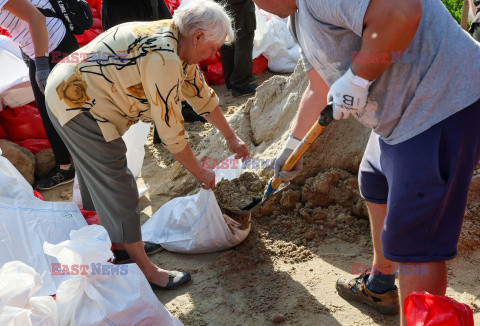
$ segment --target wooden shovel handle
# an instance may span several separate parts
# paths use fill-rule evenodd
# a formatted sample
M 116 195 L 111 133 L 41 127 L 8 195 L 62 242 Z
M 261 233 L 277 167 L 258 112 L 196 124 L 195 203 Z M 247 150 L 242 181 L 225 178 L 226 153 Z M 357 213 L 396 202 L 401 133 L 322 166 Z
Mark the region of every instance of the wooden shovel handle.
M 297 147 L 292 153 L 283 166 L 281 171 L 288 171 L 292 169 L 298 161 L 323 131 L 333 120 L 333 107 L 330 102 L 322 111 L 320 116 L 318 120 L 311 128 L 301 142 Z M 278 189 L 278 188 L 282 182 L 280 179 L 274 178 L 271 183 L 271 187 L 274 189 Z

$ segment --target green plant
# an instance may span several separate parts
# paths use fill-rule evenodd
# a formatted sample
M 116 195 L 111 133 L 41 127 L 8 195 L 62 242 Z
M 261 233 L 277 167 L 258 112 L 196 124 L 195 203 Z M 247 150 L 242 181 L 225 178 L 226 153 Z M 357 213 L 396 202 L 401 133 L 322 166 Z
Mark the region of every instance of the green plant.
M 460 24 L 462 12 L 462 8 L 463 2 L 462 0 L 442 0 L 443 3 L 452 15 L 456 21 Z
M 449 11 L 455 20 L 460 24 L 461 20 L 462 12 L 463 0 L 442 0 L 442 2 Z M 470 26 L 470 23 L 468 23 L 468 26 Z M 469 0 L 464 0 L 467 1 Z

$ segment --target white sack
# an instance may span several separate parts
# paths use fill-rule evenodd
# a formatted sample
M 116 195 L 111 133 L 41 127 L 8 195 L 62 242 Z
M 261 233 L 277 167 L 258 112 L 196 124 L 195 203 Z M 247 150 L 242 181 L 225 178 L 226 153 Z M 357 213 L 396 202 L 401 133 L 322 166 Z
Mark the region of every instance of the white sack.
M 283 19 L 279 17 L 257 9 L 256 14 L 257 28 L 255 32 L 254 42 L 253 59 L 263 54 L 268 60 L 268 67 L 272 72 L 283 73 L 289 73 L 293 72 L 297 63 L 300 58 L 299 46 L 294 41 L 287 27 L 287 19 Z
M 239 244 L 247 237 L 250 231 L 250 226 L 243 231 L 240 224 L 226 215 L 222 214 L 212 190 L 201 189 L 196 195 L 176 198 L 166 203 L 149 219 L 142 226 L 142 240 L 160 244 L 168 251 L 193 254 L 213 252 L 230 248 Z M 236 178 L 241 174 L 242 166 L 241 159 L 232 164 L 233 155 L 225 160 L 227 164 L 220 163 L 219 167 L 215 169 L 217 183 L 223 178 L 230 180 Z M 229 168 L 219 168 L 223 166 Z
M 0 271 L 0 325 L 5 326 L 57 326 L 58 322 L 57 309 L 55 300 L 51 296 L 37 297 L 32 297 L 42 286 L 42 277 L 32 268 L 19 261 L 12 261 L 3 265 Z
M 16 107 L 24 105 L 33 101 L 34 97 L 29 78 L 28 68 L 22 59 L 18 45 L 15 44 L 12 39 L 6 36 L 0 36 L 0 71 L 2 72 L 0 75 L 0 111 L 5 106 Z
M 146 142 L 150 129 L 150 123 L 145 123 L 139 120 L 137 124 L 132 125 L 122 137 L 126 145 L 127 149 L 126 158 L 127 156 L 127 165 L 130 170 L 135 178 L 136 179 L 138 178 L 141 172 L 145 154 L 145 150 L 144 146 Z
M 55 245 L 48 243 L 44 244 L 45 253 L 57 258 L 62 267 L 66 265 L 69 271 L 74 271 L 76 266 L 78 271 L 82 271 L 83 266 L 84 275 L 79 274 L 62 283 L 58 289 L 56 297 L 60 326 L 103 326 L 107 325 L 126 326 L 147 326 L 154 325 L 177 326 L 182 325 L 180 321 L 169 313 L 156 297 L 143 273 L 136 264 L 116 265 L 106 262 L 112 257 L 111 244 L 107 231 L 102 226 L 91 225 L 71 232 L 71 239 Z

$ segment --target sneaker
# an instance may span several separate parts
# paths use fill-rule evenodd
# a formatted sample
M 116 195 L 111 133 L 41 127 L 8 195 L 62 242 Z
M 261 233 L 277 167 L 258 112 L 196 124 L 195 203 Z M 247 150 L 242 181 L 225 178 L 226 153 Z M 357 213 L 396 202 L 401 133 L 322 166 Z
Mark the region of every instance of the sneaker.
M 246 89 L 241 89 L 234 87 L 232 87 L 232 96 L 235 97 L 240 97 L 252 95 L 256 93 L 256 88 L 257 90 L 258 85 L 254 84 L 250 84 Z
M 75 169 L 72 164 L 68 170 L 62 170 L 59 166 L 55 166 L 54 168 L 47 177 L 37 182 L 35 186 L 35 190 L 48 190 L 56 187 L 60 185 L 66 184 L 74 181 L 75 173 Z
M 337 280 L 336 287 L 339 295 L 347 301 L 358 301 L 367 304 L 380 313 L 388 315 L 395 315 L 399 313 L 399 307 L 398 290 L 395 285 L 395 288 L 382 294 L 378 294 L 371 291 L 367 288 L 366 283 L 369 275 L 365 273 L 351 280 L 341 278 Z
M 117 264 L 121 264 L 130 263 L 131 259 L 126 250 L 114 249 L 114 257 L 115 255 L 114 263 Z M 144 248 L 147 255 L 148 256 L 155 254 L 163 250 L 163 248 L 161 245 L 150 242 L 144 242 Z

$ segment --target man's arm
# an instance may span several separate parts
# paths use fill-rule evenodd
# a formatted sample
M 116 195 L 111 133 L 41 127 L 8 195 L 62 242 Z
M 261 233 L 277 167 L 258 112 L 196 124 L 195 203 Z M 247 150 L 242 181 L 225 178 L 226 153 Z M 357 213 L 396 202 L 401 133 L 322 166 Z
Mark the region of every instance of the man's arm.
M 364 24 L 361 47 L 359 55 L 352 62 L 352 70 L 354 74 L 368 80 L 375 80 L 392 64 L 391 59 L 392 52 L 404 52 L 407 48 L 415 35 L 419 25 L 422 15 L 422 8 L 420 0 L 404 0 L 400 1 L 392 0 L 371 0 L 364 17 Z M 373 53 L 379 55 L 388 54 L 388 60 L 379 60 L 379 62 L 370 62 L 363 58 L 371 58 Z
M 303 138 L 318 119 L 322 110 L 325 106 L 329 88 L 315 69 L 312 69 L 307 72 L 307 76 L 309 79 L 309 84 L 302 97 L 298 110 L 294 125 L 291 132 L 292 136 L 302 140 Z
M 3 8 L 11 13 L 15 16 L 24 21 L 28 23 L 29 27 L 30 34 L 33 42 L 36 57 L 44 57 L 47 52 L 48 54 L 48 37 L 46 25 L 46 19 L 31 3 L 26 0 L 9 0 L 4 6 Z

